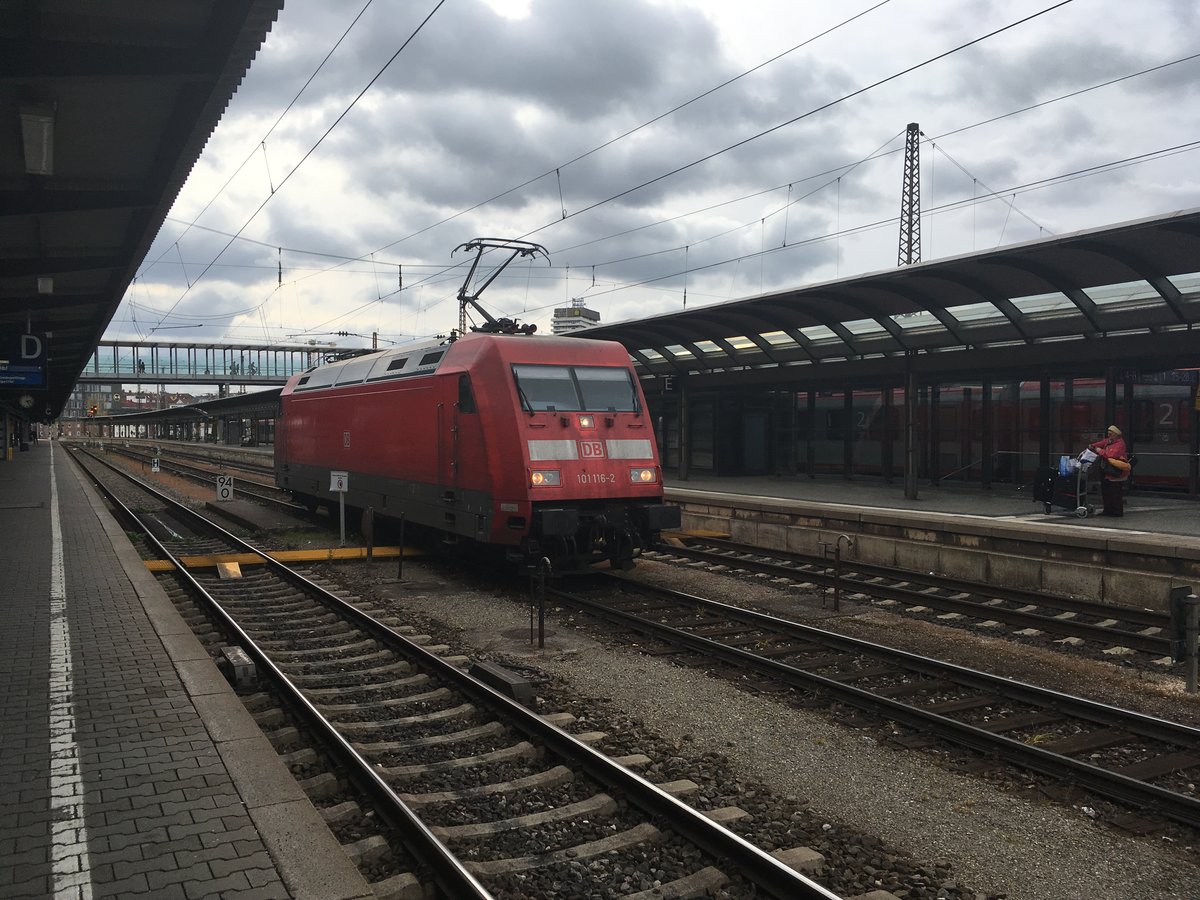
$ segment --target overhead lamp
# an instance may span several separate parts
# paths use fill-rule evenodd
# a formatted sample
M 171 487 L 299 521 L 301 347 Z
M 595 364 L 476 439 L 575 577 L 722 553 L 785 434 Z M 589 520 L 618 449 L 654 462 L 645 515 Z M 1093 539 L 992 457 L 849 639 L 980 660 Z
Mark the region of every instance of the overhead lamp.
M 43 105 L 20 106 L 20 114 L 26 174 L 49 175 L 53 174 L 53 137 L 55 113 L 53 106 Z

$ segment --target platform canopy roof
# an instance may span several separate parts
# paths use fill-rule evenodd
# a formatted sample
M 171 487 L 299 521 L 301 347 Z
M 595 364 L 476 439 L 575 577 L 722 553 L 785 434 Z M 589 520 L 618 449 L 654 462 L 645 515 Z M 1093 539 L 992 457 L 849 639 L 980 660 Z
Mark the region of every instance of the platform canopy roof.
M 618 340 L 626 346 L 643 376 L 697 375 L 703 381 L 798 381 L 863 372 L 876 377 L 914 364 L 928 371 L 977 371 L 982 367 L 1066 365 L 1136 365 L 1161 359 L 1163 365 L 1200 364 L 1200 269 L 1200 208 L 792 289 L 685 311 L 583 329 L 571 336 Z
M 57 416 L 114 313 L 173 202 L 282 7 L 283 0 L 107 0 L 0 0 L 0 404 L 21 406 L 37 417 Z M 22 355 L 41 342 L 40 373 L 16 369 Z

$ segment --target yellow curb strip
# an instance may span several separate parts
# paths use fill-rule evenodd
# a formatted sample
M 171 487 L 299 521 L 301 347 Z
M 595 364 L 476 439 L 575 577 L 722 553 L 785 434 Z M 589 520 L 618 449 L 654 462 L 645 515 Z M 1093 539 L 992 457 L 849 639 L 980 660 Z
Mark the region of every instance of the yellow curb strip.
M 366 548 L 329 548 L 306 550 L 277 551 L 268 555 L 277 561 L 287 563 L 365 559 L 367 555 Z M 216 567 L 222 564 L 254 565 L 264 563 L 262 558 L 252 553 L 180 557 L 186 568 Z M 174 571 L 175 566 L 168 561 L 156 560 L 146 560 L 145 565 L 150 572 Z M 400 554 L 400 547 L 375 547 L 372 554 L 376 558 L 397 558 Z M 410 557 L 423 555 L 418 549 L 405 547 L 403 556 Z

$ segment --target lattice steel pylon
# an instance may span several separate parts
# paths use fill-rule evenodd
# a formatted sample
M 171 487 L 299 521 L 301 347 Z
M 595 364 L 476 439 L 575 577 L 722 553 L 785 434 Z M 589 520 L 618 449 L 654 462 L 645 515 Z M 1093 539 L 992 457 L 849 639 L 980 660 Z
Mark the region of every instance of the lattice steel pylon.
M 923 136 L 918 123 L 909 123 L 907 129 L 902 190 L 898 266 L 903 266 L 921 261 L 920 239 L 920 187 L 919 138 Z

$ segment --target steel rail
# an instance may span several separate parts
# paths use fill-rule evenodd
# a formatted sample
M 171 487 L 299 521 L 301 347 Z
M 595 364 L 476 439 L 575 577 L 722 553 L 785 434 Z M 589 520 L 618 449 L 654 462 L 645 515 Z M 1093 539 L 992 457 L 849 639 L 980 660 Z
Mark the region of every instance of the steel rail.
M 1194 827 L 1200 826 L 1200 799 L 1189 797 L 933 713 L 903 703 L 848 684 L 632 614 L 589 599 L 553 589 L 553 595 L 581 609 L 701 653 L 741 667 L 752 669 L 794 686 L 815 686 L 858 708 L 877 713 L 923 731 L 931 731 L 964 746 L 987 753 L 1000 752 L 1019 765 L 1058 778 L 1073 781 L 1097 793 L 1129 804 L 1155 806 L 1166 816 Z M 1200 729 L 1129 711 L 880 645 L 663 588 L 648 586 L 617 575 L 606 575 L 622 583 L 764 629 L 843 650 L 894 659 L 915 670 L 944 677 L 955 682 L 1106 725 L 1117 724 L 1140 735 L 1200 751 Z
M 805 561 L 803 565 L 819 566 L 822 571 L 793 567 L 782 563 L 743 559 L 688 547 L 663 547 L 659 552 L 775 576 L 807 581 L 908 603 L 979 618 L 988 613 L 1013 625 L 1033 628 L 1056 634 L 1081 637 L 1097 643 L 1119 644 L 1144 653 L 1161 656 L 1170 655 L 1170 639 L 1165 633 L 1169 623 L 1166 616 L 1133 609 L 1126 621 L 1165 629 L 1162 636 L 1115 630 L 1099 625 L 1056 618 L 1052 615 L 989 607 L 973 601 L 925 592 L 932 587 L 976 593 L 1010 601 L 1046 605 L 1060 604 L 1086 614 L 1120 619 L 1121 609 L 1094 603 L 1004 589 L 958 579 L 933 579 L 916 574 L 878 567 L 842 562 L 852 573 L 832 574 L 828 561 Z M 870 583 L 852 574 L 918 584 L 924 588 L 906 588 L 893 583 Z M 772 556 L 772 551 L 748 548 L 742 551 L 762 556 Z
M 491 900 L 492 896 L 453 854 L 411 810 L 372 767 L 316 708 L 191 573 L 155 536 L 134 512 L 101 483 L 96 484 L 131 522 L 135 522 L 158 553 L 175 564 L 177 574 L 186 581 L 242 648 L 271 679 L 290 704 L 319 735 L 360 786 L 372 799 L 390 824 L 402 833 L 409 850 L 432 872 L 435 881 L 448 897 Z M 140 479 L 92 456 L 96 460 L 166 504 L 171 510 L 216 532 L 219 536 L 240 546 L 243 551 L 259 555 L 269 564 L 276 561 Z M 318 588 L 323 595 L 334 596 Z M 278 570 L 291 571 L 280 565 Z
M 379 621 L 195 512 L 122 470 L 115 470 L 120 474 L 248 552 L 260 556 L 268 567 L 285 579 L 315 593 L 388 646 L 399 649 L 476 699 L 503 710 L 513 725 L 576 764 L 602 784 L 621 791 L 632 803 L 651 814 L 663 816 L 676 830 L 714 856 L 732 859 L 747 879 L 782 900 L 839 900 L 838 896 L 712 820 L 520 704 L 419 645 L 412 643 Z M 402 808 L 405 822 L 415 823 L 423 840 L 426 835 L 440 848 L 436 858 L 441 862 L 441 854 L 452 855 L 342 737 L 333 732 L 335 745 L 365 766 L 372 784 Z M 320 718 L 322 734 L 332 729 L 311 705 L 213 599 L 223 621 L 229 622 L 249 654 L 266 662 L 270 672 L 296 692 L 307 714 Z M 453 875 L 461 871 L 471 877 L 454 858 Z M 490 896 L 449 892 L 451 897 Z
M 174 460 L 167 462 L 160 462 L 160 466 L 184 477 L 193 479 L 204 484 L 216 485 L 218 473 Z M 234 489 L 235 493 L 283 510 L 308 516 L 308 512 L 302 505 L 263 494 L 246 488 L 235 483 Z M 148 458 L 135 453 L 128 452 L 129 448 L 120 448 L 116 451 L 124 456 L 144 462 Z M 242 484 L 248 484 L 282 492 L 282 490 L 273 486 L 243 480 Z
M 851 572 L 856 572 L 868 577 L 894 578 L 934 587 L 950 585 L 955 589 L 974 592 L 1017 603 L 1059 604 L 1078 613 L 1106 618 L 1116 611 L 1122 612 L 1128 622 L 1146 627 L 1166 627 L 1168 618 L 1165 614 L 1144 608 L 1122 607 L 1062 595 L 1058 595 L 946 576 L 931 576 L 923 572 L 906 570 L 852 560 L 843 559 L 843 565 Z M 695 541 L 725 549 L 829 568 L 829 557 L 818 557 L 757 547 L 719 538 L 702 538 Z

